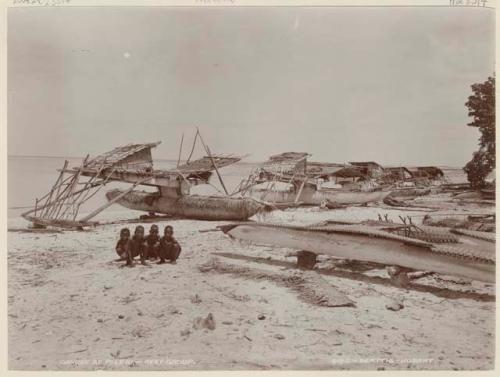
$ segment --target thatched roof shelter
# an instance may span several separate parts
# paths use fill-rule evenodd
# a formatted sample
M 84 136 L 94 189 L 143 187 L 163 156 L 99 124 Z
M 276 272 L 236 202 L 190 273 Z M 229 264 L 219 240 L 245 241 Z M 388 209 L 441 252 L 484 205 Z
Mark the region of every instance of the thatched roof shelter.
M 306 173 L 309 177 L 314 178 L 321 178 L 326 179 L 334 175 L 338 171 L 344 168 L 346 166 L 343 164 L 334 163 L 314 162 L 307 162 Z

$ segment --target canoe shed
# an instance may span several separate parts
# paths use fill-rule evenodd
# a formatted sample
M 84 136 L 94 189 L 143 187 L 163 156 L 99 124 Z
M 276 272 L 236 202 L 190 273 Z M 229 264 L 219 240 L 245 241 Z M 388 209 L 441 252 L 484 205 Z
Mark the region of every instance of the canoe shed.
M 343 164 L 335 163 L 313 162 L 307 162 L 306 172 L 309 178 L 320 178 L 326 181 L 332 180 L 335 176 L 334 174 L 340 170 L 344 169 L 345 165 Z
M 384 170 L 384 178 L 386 178 L 386 180 L 398 182 L 396 181 L 407 181 L 412 179 L 413 178 L 413 174 L 408 168 L 404 167 L 385 167 Z
M 207 156 L 191 162 L 187 162 L 179 166 L 175 169 L 181 173 L 188 179 L 199 179 L 203 181 L 208 182 L 214 168 L 214 163 L 217 168 L 220 168 L 239 162 L 242 157 L 217 155 Z
M 346 183 L 362 181 L 369 179 L 369 177 L 361 168 L 354 166 L 348 166 L 339 170 L 332 174 L 336 183 L 342 184 Z
M 291 175 L 302 174 L 306 174 L 306 169 L 307 159 L 310 155 L 304 152 L 286 152 L 271 156 L 268 160 L 262 164 L 261 169 L 266 172 L 274 174 Z
M 422 167 L 416 167 L 417 171 L 422 172 L 426 174 L 428 179 L 435 180 L 436 180 L 440 179 L 444 177 L 444 173 L 440 168 L 433 166 L 424 166 Z
M 90 170 L 95 169 L 96 171 L 112 167 L 116 169 L 120 169 L 132 171 L 151 171 L 153 167 L 151 150 L 162 142 L 153 142 L 155 143 L 131 144 L 115 148 L 112 150 L 97 156 L 85 162 L 83 167 Z
M 381 165 L 377 163 L 372 161 L 367 161 L 369 162 L 350 162 L 350 164 L 360 169 L 364 175 L 365 175 L 372 178 L 378 178 L 384 175 L 384 169 Z

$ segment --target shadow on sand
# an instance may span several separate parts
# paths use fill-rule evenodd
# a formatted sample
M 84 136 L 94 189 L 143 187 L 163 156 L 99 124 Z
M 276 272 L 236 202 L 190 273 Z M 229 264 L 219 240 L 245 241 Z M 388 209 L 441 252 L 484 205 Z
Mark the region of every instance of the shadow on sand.
M 369 276 L 362 273 L 362 272 L 378 268 L 384 268 L 384 266 L 371 263 L 366 263 L 354 261 L 349 261 L 348 264 L 342 266 L 342 268 L 315 268 L 314 271 L 322 275 L 332 276 L 379 285 L 388 286 L 421 292 L 430 293 L 438 297 L 449 299 L 470 299 L 483 302 L 495 302 L 495 296 L 485 293 L 481 293 L 470 291 L 461 291 L 445 288 L 415 283 L 411 283 L 402 288 L 396 281 L 389 278 L 385 278 L 376 276 Z M 296 263 L 260 257 L 256 257 L 239 254 L 222 252 L 211 253 L 221 257 L 263 264 L 291 269 L 298 269 Z

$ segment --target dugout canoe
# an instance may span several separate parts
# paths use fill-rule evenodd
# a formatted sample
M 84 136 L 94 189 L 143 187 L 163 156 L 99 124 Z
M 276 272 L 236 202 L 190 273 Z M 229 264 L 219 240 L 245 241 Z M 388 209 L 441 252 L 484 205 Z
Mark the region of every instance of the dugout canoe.
M 268 210 L 269 207 L 250 198 L 235 198 L 212 196 L 188 195 L 177 197 L 171 197 L 163 196 L 159 193 L 153 193 L 134 190 L 127 194 L 117 201 L 117 203 L 127 208 L 135 210 L 165 214 L 175 217 L 202 220 L 225 221 L 243 221 L 248 219 L 260 211 Z M 122 190 L 115 189 L 106 193 L 106 197 L 110 201 L 122 194 Z
M 389 193 L 389 191 L 378 190 L 368 191 L 364 191 L 360 190 L 358 191 L 338 189 L 320 189 L 313 194 L 309 203 L 316 205 L 320 205 L 324 201 L 328 201 L 333 203 L 342 205 L 355 204 L 359 205 L 364 204 L 382 201 Z
M 359 205 L 381 201 L 391 192 L 384 190 L 363 191 L 361 190 L 332 189 L 309 190 L 304 189 L 297 201 L 305 205 L 320 205 L 325 201 L 341 205 Z M 256 199 L 261 200 L 271 203 L 285 203 L 294 202 L 297 195 L 294 191 L 254 190 L 249 190 L 250 196 Z
M 495 243 L 464 235 L 460 235 L 457 243 L 438 244 L 428 242 L 391 233 L 380 228 L 357 224 L 353 225 L 299 226 L 247 222 L 238 224 L 231 224 L 219 227 L 224 233 L 233 238 L 250 242 L 255 244 L 289 248 L 308 251 L 318 254 L 323 254 L 338 258 L 371 262 L 445 274 L 491 283 L 495 281 Z

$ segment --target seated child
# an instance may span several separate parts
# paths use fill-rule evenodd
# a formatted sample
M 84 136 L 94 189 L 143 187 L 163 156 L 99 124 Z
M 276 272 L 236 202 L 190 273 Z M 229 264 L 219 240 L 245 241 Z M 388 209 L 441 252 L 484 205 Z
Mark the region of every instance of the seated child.
M 150 229 L 149 233 L 146 237 L 145 239 L 146 243 L 146 250 L 145 254 L 147 259 L 156 259 L 158 256 L 158 254 L 160 242 L 159 230 L 157 225 L 153 224 Z
M 129 241 L 127 247 L 127 261 L 126 266 L 133 266 L 133 260 L 136 256 L 140 256 L 141 263 L 145 265 L 145 257 L 146 245 L 144 235 L 144 227 L 140 225 L 135 228 L 133 237 Z
M 173 236 L 173 227 L 169 225 L 164 228 L 164 236 L 161 238 L 160 243 L 159 253 L 160 261 L 157 263 L 160 264 L 165 263 L 165 260 L 169 260 L 171 263 L 175 263 L 181 252 L 181 247 L 177 241 Z
M 127 258 L 127 246 L 130 239 L 130 230 L 127 228 L 122 228 L 120 232 L 120 237 L 116 245 L 115 250 L 119 257 L 118 261 L 122 260 L 126 260 Z

